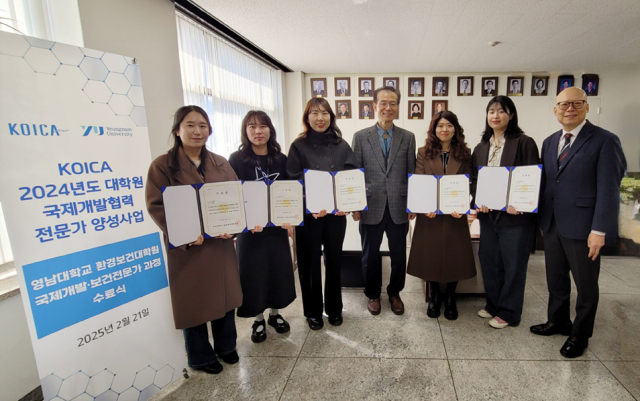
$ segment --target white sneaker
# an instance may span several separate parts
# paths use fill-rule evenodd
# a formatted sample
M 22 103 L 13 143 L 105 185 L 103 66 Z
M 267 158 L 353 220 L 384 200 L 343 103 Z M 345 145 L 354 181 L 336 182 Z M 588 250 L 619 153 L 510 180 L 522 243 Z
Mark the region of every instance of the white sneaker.
M 489 321 L 489 325 L 494 328 L 499 329 L 505 328 L 505 327 L 509 326 L 509 323 L 496 316 Z
M 484 308 L 477 312 L 478 316 L 479 316 L 483 318 L 490 318 L 494 317 L 490 314 L 489 314 Z

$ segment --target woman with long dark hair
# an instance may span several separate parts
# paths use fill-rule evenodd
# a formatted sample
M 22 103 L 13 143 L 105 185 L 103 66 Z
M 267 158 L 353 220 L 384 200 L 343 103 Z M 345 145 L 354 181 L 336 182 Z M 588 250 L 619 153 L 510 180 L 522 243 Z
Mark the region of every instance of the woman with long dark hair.
M 429 299 L 427 315 L 432 318 L 440 317 L 442 301 L 445 305 L 444 317 L 449 320 L 455 320 L 458 316 L 455 294 L 458 281 L 474 277 L 476 273 L 474 258 L 466 215 L 455 213 L 448 215 L 439 215 L 428 213 L 417 217 L 408 264 L 407 273 L 429 282 Z M 465 141 L 464 131 L 455 114 L 449 111 L 443 111 L 435 114 L 429 126 L 426 144 L 418 150 L 415 174 L 444 175 L 471 174 L 471 152 Z
M 250 232 L 239 234 L 237 238 L 237 250 L 242 290 L 244 295 L 242 306 L 238 308 L 237 315 L 241 317 L 255 318 L 252 329 L 251 340 L 256 343 L 264 341 L 267 337 L 265 321 L 263 314 L 267 307 L 271 309 L 267 323 L 275 329 L 277 333 L 287 333 L 290 329 L 289 323 L 279 314 L 279 309 L 283 309 L 296 299 L 292 260 L 288 237 L 289 224 L 285 224 L 281 227 L 249 227 Z M 251 111 L 243 118 L 241 132 L 241 143 L 239 150 L 230 155 L 229 161 L 240 179 L 246 181 L 271 181 L 287 179 L 286 168 L 286 156 L 281 152 L 281 148 L 276 139 L 276 131 L 269 116 L 264 111 Z
M 341 279 L 340 274 L 343 242 L 346 230 L 346 213 L 338 211 L 336 215 L 328 214 L 326 210 L 316 214 L 305 214 L 303 227 L 296 227 L 296 236 L 298 268 L 305 316 L 311 329 L 318 330 L 323 327 L 323 298 L 321 274 L 321 256 L 325 255 L 324 309 L 328 316 L 329 323 L 335 326 L 342 324 L 342 314 Z M 328 171 L 338 171 L 358 168 L 354 153 L 348 143 L 342 139 L 341 132 L 336 123 L 335 115 L 325 98 L 312 98 L 306 105 L 303 116 L 304 130 L 292 144 L 289 152 L 286 171 L 291 179 L 303 179 L 305 169 Z
M 205 144 L 211 132 L 211 126 L 206 112 L 198 106 L 183 106 L 175 112 L 171 136 L 175 143 L 168 153 L 155 159 L 150 166 L 145 190 L 147 207 L 151 217 L 163 232 L 167 251 L 169 280 L 175 327 L 183 330 L 189 366 L 207 373 L 218 374 L 223 368 L 218 358 L 231 365 L 239 360 L 236 350 L 236 340 L 237 336 L 233 310 L 242 304 L 242 294 L 235 250 L 231 235 L 225 234 L 206 240 L 201 234 L 190 244 L 172 248 L 168 246 L 166 222 L 161 188 L 174 185 L 186 185 L 237 180 L 236 175 L 228 162 L 223 157 L 208 151 Z M 211 324 L 214 346 L 209 342 L 207 322 Z
M 509 205 L 506 211 L 490 210 L 484 205 L 478 205 L 478 218 L 481 230 L 478 256 L 481 264 L 486 296 L 486 306 L 477 313 L 480 317 L 491 318 L 488 324 L 498 329 L 520 324 L 523 305 L 527 266 L 533 239 L 535 218 L 534 214 L 522 214 Z M 534 165 L 540 162 L 538 148 L 534 140 L 524 134 L 518 123 L 517 110 L 512 100 L 506 96 L 496 96 L 489 101 L 486 110 L 485 128 L 481 141 L 474 150 L 472 156 L 472 192 L 474 199 L 479 166 L 515 166 Z

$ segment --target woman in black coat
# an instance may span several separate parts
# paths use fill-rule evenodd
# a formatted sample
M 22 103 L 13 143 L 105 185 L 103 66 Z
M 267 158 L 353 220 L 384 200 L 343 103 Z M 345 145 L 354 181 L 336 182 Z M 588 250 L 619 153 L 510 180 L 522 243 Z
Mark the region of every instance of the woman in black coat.
M 334 216 L 323 209 L 319 214 L 305 214 L 303 227 L 296 227 L 296 236 L 298 268 L 305 316 L 311 329 L 318 330 L 323 327 L 323 299 L 321 273 L 321 256 L 325 256 L 324 308 L 328 316 L 329 323 L 335 326 L 342 324 L 341 269 L 342 247 L 346 230 L 346 213 L 338 211 Z M 307 103 L 303 116 L 304 130 L 292 144 L 289 152 L 286 171 L 291 179 L 303 179 L 305 169 L 328 171 L 338 171 L 358 168 L 354 153 L 348 143 L 342 139 L 341 133 L 335 121 L 335 115 L 325 98 L 313 98 Z
M 481 264 L 486 296 L 486 306 L 477 313 L 484 318 L 492 318 L 488 323 L 493 327 L 499 329 L 520 323 L 523 305 L 527 266 L 532 246 L 534 231 L 535 215 L 522 213 L 509 206 L 506 211 L 490 210 L 485 205 L 478 205 L 478 216 L 481 230 L 478 256 Z M 534 140 L 524 134 L 518 125 L 517 111 L 512 100 L 506 96 L 496 96 L 489 101 L 486 111 L 485 130 L 481 141 L 475 148 L 472 155 L 472 191 L 474 198 L 478 174 L 479 166 L 514 166 L 535 165 L 540 163 L 538 148 Z

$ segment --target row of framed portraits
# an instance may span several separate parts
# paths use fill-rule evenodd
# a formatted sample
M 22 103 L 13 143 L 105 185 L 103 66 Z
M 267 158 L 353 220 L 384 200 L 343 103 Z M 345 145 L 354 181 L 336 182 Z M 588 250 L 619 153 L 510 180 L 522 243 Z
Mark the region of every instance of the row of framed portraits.
M 507 96 L 524 96 L 525 76 L 508 76 L 507 81 Z M 548 96 L 549 76 L 533 76 L 531 80 L 531 96 Z M 458 76 L 457 81 L 457 96 L 474 96 L 474 76 Z M 449 96 L 449 77 L 432 77 L 432 97 L 444 97 Z M 424 97 L 425 77 L 408 77 L 408 97 Z M 497 95 L 499 77 L 481 77 L 481 96 L 491 97 Z M 582 87 L 589 96 L 597 96 L 599 88 L 599 77 L 595 74 L 583 74 L 582 79 Z M 350 97 L 352 93 L 351 81 L 350 77 L 335 77 L 335 97 Z M 373 97 L 374 85 L 374 77 L 359 77 L 357 90 L 359 97 Z M 311 78 L 312 95 L 316 97 L 327 97 L 327 85 L 326 78 Z M 575 85 L 574 75 L 560 75 L 557 81 L 556 95 L 566 88 Z M 399 87 L 399 77 L 383 77 L 383 86 Z
M 364 120 L 371 119 L 375 119 L 375 113 L 373 107 L 373 100 L 362 100 L 358 101 L 358 108 L 355 112 L 352 108 L 351 99 L 341 99 L 335 101 L 336 118 L 341 119 L 350 119 L 353 117 L 353 113 L 356 112 L 359 119 Z M 407 104 L 408 108 L 407 119 L 416 119 L 421 120 L 425 118 L 424 101 L 420 100 L 414 100 L 410 99 Z M 431 116 L 440 111 L 448 110 L 448 100 L 442 99 L 435 100 L 432 100 L 431 111 L 431 115 L 427 114 L 427 119 L 431 120 Z

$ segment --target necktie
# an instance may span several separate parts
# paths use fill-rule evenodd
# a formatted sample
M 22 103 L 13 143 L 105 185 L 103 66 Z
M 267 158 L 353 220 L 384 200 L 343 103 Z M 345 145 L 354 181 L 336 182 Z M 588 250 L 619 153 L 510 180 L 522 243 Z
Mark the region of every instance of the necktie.
M 383 135 L 384 151 L 385 157 L 388 153 L 388 140 L 389 136 L 387 132 L 386 131 Z
M 566 133 L 564 137 L 565 141 L 558 157 L 558 166 L 562 166 L 562 161 L 565 159 L 569 152 L 570 148 L 570 143 L 572 135 L 571 133 Z

